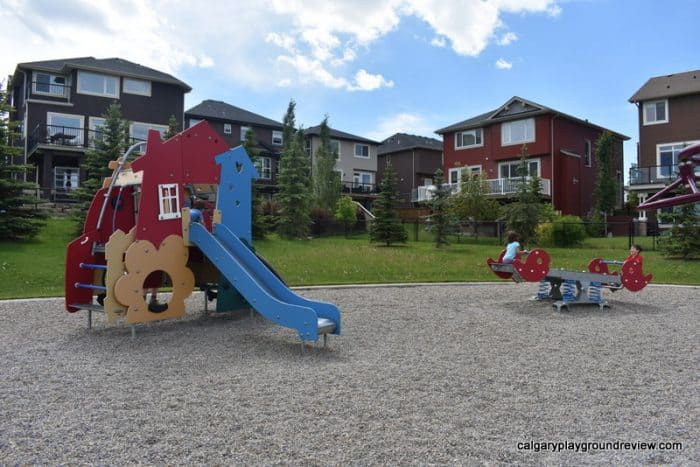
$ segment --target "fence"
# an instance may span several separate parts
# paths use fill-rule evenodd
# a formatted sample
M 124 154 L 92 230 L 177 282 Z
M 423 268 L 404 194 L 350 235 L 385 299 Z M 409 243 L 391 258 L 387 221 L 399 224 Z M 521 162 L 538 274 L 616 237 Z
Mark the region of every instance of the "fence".
M 648 250 L 656 250 L 658 238 L 660 231 L 656 223 L 634 220 L 615 220 L 607 222 L 580 222 L 590 237 L 602 237 L 625 238 L 628 248 L 635 243 L 643 243 L 644 248 Z M 477 221 L 475 222 L 454 222 L 449 225 L 448 231 L 451 241 L 460 242 L 465 242 L 473 240 L 491 238 L 495 243 L 504 244 L 507 234 L 507 229 L 504 222 L 494 221 Z M 366 233 L 369 221 L 358 219 L 356 224 L 346 230 L 343 224 L 331 218 L 316 219 L 311 229 L 311 235 L 318 237 L 345 235 L 357 235 Z M 407 232 L 409 241 L 433 241 L 433 235 L 430 229 L 430 223 L 426 217 L 402 218 L 402 223 Z

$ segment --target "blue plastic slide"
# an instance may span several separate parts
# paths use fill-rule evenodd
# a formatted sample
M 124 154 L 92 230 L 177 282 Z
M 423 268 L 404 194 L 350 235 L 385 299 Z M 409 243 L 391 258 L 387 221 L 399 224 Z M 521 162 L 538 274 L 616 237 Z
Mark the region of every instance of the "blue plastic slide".
M 222 224 L 215 224 L 212 234 L 201 224 L 194 222 L 190 224 L 189 240 L 200 249 L 238 291 L 257 311 L 268 319 L 280 325 L 297 330 L 302 341 L 316 341 L 321 334 L 340 334 L 340 311 L 334 304 L 310 300 L 298 295 L 288 288 L 255 254 L 242 240 Z

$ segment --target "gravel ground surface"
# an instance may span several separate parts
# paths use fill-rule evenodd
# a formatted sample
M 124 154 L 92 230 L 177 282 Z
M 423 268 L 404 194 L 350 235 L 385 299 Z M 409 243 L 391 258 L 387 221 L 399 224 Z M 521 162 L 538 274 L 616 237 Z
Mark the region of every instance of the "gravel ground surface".
M 699 464 L 698 307 L 700 287 L 649 287 L 639 293 L 604 291 L 613 308 L 579 307 L 559 313 L 546 303 L 529 301 L 537 285 L 501 283 L 488 285 L 461 284 L 402 287 L 301 289 L 299 294 L 336 303 L 342 309 L 343 336 L 330 336 L 328 348 L 308 346 L 303 357 L 295 333 L 254 316 L 224 317 L 204 316 L 202 294 L 192 297 L 187 318 L 139 327 L 133 341 L 130 327 L 109 325 L 98 315 L 92 331 L 86 331 L 85 312 L 67 314 L 60 300 L 0 301 L 0 464 L 290 464 L 294 465 L 369 464 Z M 670 450 L 580 446 L 552 452 L 552 447 L 536 452 L 537 443 L 682 443 L 682 449 Z

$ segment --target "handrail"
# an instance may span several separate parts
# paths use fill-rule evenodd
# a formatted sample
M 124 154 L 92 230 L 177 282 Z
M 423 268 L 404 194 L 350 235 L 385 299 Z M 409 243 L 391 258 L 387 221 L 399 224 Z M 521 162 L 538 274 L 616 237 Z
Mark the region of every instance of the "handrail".
M 107 191 L 104 196 L 105 197 L 98 219 L 96 229 L 100 229 L 101 225 L 109 198 L 112 190 L 115 184 L 119 174 L 123 166 L 126 162 L 129 155 L 133 152 L 140 146 L 146 146 L 146 142 L 140 142 L 131 146 L 124 154 L 119 160 L 119 163 L 113 174 L 111 178 L 110 184 Z

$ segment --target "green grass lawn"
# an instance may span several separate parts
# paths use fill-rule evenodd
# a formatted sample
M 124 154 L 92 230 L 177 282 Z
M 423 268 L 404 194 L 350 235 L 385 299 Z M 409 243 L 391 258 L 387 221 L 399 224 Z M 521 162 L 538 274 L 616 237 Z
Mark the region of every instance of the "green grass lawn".
M 496 258 L 502 247 L 492 238 L 454 240 L 448 247 L 437 249 L 422 232 L 419 241 L 410 241 L 404 246 L 385 247 L 369 243 L 365 235 L 349 238 L 331 237 L 302 241 L 290 241 L 273 238 L 255 243 L 255 248 L 292 286 L 303 285 L 461 281 L 487 281 L 498 280 L 485 264 L 488 257 Z M 0 299 L 55 296 L 62 296 L 66 244 L 73 239 L 74 224 L 68 219 L 51 219 L 38 238 L 30 242 L 0 242 Z M 595 257 L 623 260 L 627 256 L 628 238 L 589 238 L 581 248 L 546 248 L 552 259 L 551 266 L 579 271 L 586 270 L 588 262 Z M 645 273 L 654 274 L 653 283 L 700 285 L 700 260 L 686 261 L 664 259 L 657 251 L 651 251 L 653 239 L 644 237 L 634 240 L 645 248 L 643 252 Z

